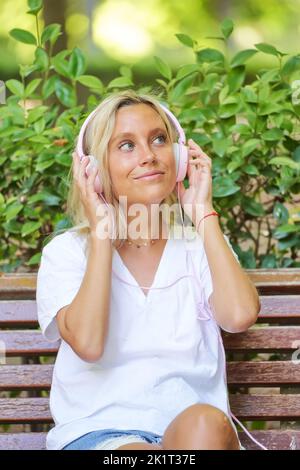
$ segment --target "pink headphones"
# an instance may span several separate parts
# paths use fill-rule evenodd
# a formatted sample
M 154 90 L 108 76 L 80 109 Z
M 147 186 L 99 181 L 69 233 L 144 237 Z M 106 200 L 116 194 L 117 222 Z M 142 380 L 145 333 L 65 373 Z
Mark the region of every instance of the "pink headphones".
M 177 119 L 164 105 L 160 104 L 161 107 L 165 112 L 173 123 L 177 131 L 178 135 L 178 142 L 173 144 L 173 148 L 176 165 L 176 182 L 183 181 L 185 177 L 187 172 L 188 158 L 188 148 L 185 144 L 186 142 L 186 138 L 184 132 Z M 95 109 L 86 119 L 81 127 L 76 146 L 76 151 L 80 158 L 81 161 L 84 156 L 86 156 L 83 149 L 83 139 L 86 128 L 89 122 L 97 111 Z M 92 155 L 88 155 L 90 161 L 86 168 L 86 173 L 88 177 L 91 170 L 94 165 L 98 166 L 96 158 Z M 95 178 L 95 191 L 100 195 L 103 191 L 101 179 L 99 172 Z

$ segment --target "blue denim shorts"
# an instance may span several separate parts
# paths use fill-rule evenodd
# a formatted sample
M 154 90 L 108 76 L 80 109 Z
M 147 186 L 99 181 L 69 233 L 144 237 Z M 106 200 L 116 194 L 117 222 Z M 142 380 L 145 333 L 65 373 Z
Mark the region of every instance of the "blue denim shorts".
M 65 446 L 62 450 L 114 450 L 123 445 L 135 442 L 144 442 L 152 444 L 160 444 L 162 440 L 162 436 L 148 431 L 136 430 L 127 430 L 107 429 L 90 432 L 78 438 Z

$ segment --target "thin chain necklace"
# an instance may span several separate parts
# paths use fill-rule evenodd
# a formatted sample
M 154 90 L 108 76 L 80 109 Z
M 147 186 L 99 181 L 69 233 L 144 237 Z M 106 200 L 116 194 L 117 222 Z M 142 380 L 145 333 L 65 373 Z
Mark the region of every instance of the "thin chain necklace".
M 151 239 L 150 242 L 137 243 L 132 241 L 132 240 L 125 239 L 126 243 L 130 246 L 134 245 L 135 246 L 138 248 L 145 246 L 147 246 L 152 245 L 156 243 L 157 239 Z

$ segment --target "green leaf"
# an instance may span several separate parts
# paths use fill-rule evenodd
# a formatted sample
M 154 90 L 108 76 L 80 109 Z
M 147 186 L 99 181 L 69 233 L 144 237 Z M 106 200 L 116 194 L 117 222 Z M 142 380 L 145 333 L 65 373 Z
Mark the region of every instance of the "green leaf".
M 257 53 L 257 50 L 253 49 L 247 49 L 237 53 L 232 59 L 230 64 L 232 68 L 235 67 L 242 65 L 254 55 Z
M 47 206 L 57 206 L 61 203 L 61 199 L 57 196 L 52 194 L 47 191 L 42 191 L 37 194 L 32 195 L 34 196 L 29 197 L 27 203 L 28 205 L 33 204 L 40 201 L 44 202 Z
M 42 223 L 39 221 L 35 221 L 37 222 L 30 221 L 32 222 L 28 222 L 23 225 L 21 233 L 21 236 L 24 237 L 37 230 L 42 226 Z
M 9 79 L 11 80 L 6 81 L 6 85 L 9 90 L 15 95 L 19 97 L 23 97 L 24 95 L 24 85 L 20 81 L 13 79 Z
M 178 33 L 180 34 L 175 34 L 175 35 L 180 42 L 186 46 L 189 47 L 193 48 L 194 44 L 194 40 L 189 36 L 185 34 L 182 34 Z
M 258 139 L 248 139 L 242 146 L 242 154 L 243 158 L 247 156 L 253 152 L 257 147 L 260 142 L 260 140 Z
M 124 65 L 120 67 L 119 71 L 122 76 L 127 77 L 131 79 L 132 79 L 132 71 L 130 67 L 126 66 L 124 66 Z
M 278 220 L 280 224 L 286 224 L 288 221 L 289 217 L 289 213 L 286 207 L 282 204 L 277 201 L 276 201 L 273 208 L 273 216 Z
M 285 224 L 281 226 L 276 228 L 273 232 L 273 237 L 277 239 L 281 239 L 286 237 L 287 236 L 291 233 L 299 233 L 300 225 L 298 224 L 293 224 L 295 225 L 289 224 Z
M 23 205 L 19 203 L 16 202 L 12 204 L 8 206 L 7 205 L 5 212 L 6 222 L 8 222 L 12 219 L 23 209 Z
M 283 135 L 283 131 L 281 129 L 277 128 L 273 128 L 266 131 L 262 134 L 262 138 L 265 140 L 270 141 L 274 141 L 282 139 Z
M 271 255 L 267 255 L 263 256 L 261 264 L 261 268 L 270 269 L 275 268 L 277 267 L 276 256 L 272 254 Z
M 300 164 L 297 162 L 288 157 L 283 156 L 281 157 L 275 157 L 270 160 L 269 163 L 270 164 L 282 166 L 286 166 L 292 169 L 299 170 L 300 170 Z
M 51 62 L 56 72 L 61 75 L 67 78 L 70 78 L 69 63 L 65 60 L 65 56 L 68 54 L 68 50 L 63 50 L 51 59 Z
M 62 80 L 57 80 L 55 83 L 55 91 L 56 95 L 62 104 L 67 107 L 72 107 L 76 105 L 76 96 L 74 88 L 64 82 L 60 81 Z
M 77 80 L 78 82 L 87 87 L 101 90 L 102 92 L 103 90 L 103 84 L 99 78 L 91 75 L 82 75 L 77 78 Z
M 69 75 L 75 79 L 84 73 L 86 67 L 84 55 L 80 49 L 76 47 L 77 48 L 74 48 L 70 56 L 69 63 Z
M 184 78 L 179 82 L 178 83 L 170 93 L 169 98 L 171 102 L 175 102 L 183 98 L 188 89 L 192 84 L 194 80 L 195 76 L 195 73 Z
M 253 199 L 246 197 L 245 197 L 242 204 L 245 211 L 247 213 L 253 216 L 257 217 L 261 217 L 265 215 L 265 211 L 261 203 L 258 202 Z
M 223 20 L 221 24 L 221 30 L 223 34 L 226 39 L 230 36 L 234 28 L 234 26 L 233 21 L 229 18 L 227 18 Z
M 116 87 L 116 88 L 129 87 L 134 85 L 130 78 L 128 77 L 118 77 L 114 79 L 107 85 L 107 89 L 111 88 Z
M 37 15 L 39 11 L 43 8 L 43 0 L 28 0 L 28 5 L 30 9 L 27 13 Z
M 25 30 L 16 28 L 14 29 L 12 29 L 9 33 L 13 38 L 20 42 L 28 44 L 35 45 L 37 44 L 35 36 L 31 33 Z
M 196 56 L 197 56 L 197 60 L 199 63 L 206 62 L 220 62 L 223 64 L 225 60 L 224 56 L 221 52 L 216 49 L 208 48 L 206 48 L 199 51 L 197 51 Z
M 229 71 L 228 76 L 229 93 L 233 93 L 237 91 L 242 85 L 244 82 L 246 73 L 245 72 L 245 67 L 246 66 L 242 65 L 234 68 Z
M 172 72 L 168 64 L 166 63 L 160 58 L 156 56 L 154 56 L 155 65 L 160 74 L 169 80 L 173 79 L 172 78 Z
M 246 165 L 244 168 L 245 173 L 247 173 L 247 174 L 255 176 L 255 175 L 259 175 L 259 172 L 256 166 L 249 164 L 250 165 Z
M 43 83 L 42 90 L 42 94 L 44 99 L 46 99 L 52 94 L 55 92 L 55 83 L 58 81 L 60 81 L 60 79 L 57 75 L 53 75 Z
M 25 97 L 28 97 L 33 94 L 37 87 L 38 87 L 42 80 L 39 78 L 32 80 L 27 86 L 25 89 Z
M 49 66 L 49 58 L 47 53 L 43 48 L 39 47 L 37 47 L 35 51 L 35 64 L 39 65 L 38 66 L 38 70 L 43 71 L 47 70 L 47 69 Z
M 220 177 L 216 177 L 213 181 L 213 197 L 219 197 L 219 198 L 228 196 L 236 193 L 240 191 L 240 187 L 234 183 L 234 181 L 230 178 L 225 176 L 218 176 Z
M 259 44 L 255 44 L 256 49 L 264 53 L 276 56 L 282 55 L 275 47 L 269 44 L 265 43 L 257 43 Z
M 176 80 L 182 79 L 183 78 L 192 73 L 200 71 L 199 70 L 199 65 L 195 64 L 188 64 L 180 67 L 178 71 L 176 76 Z
M 221 105 L 219 109 L 219 117 L 222 119 L 226 119 L 232 116 L 236 115 L 240 108 L 240 103 L 228 103 L 230 104 Z
M 282 75 L 288 77 L 293 73 L 298 70 L 300 70 L 300 55 L 291 57 L 287 60 L 282 68 L 282 72 L 281 70 Z
M 41 43 L 44 44 L 49 40 L 52 45 L 53 45 L 61 33 L 61 25 L 56 23 L 54 23 L 45 27 L 45 28 L 42 33 L 41 38 Z

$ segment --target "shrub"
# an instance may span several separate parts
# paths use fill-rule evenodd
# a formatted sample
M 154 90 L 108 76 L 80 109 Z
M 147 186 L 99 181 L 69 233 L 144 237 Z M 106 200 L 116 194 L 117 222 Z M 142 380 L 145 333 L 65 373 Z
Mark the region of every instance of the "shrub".
M 214 206 L 221 214 L 222 229 L 229 233 L 232 244 L 245 268 L 299 267 L 300 223 L 297 195 L 300 188 L 300 147 L 299 138 L 300 94 L 295 86 L 300 69 L 300 55 L 290 56 L 265 43 L 256 44 L 255 48 L 243 50 L 229 58 L 227 43 L 233 28 L 232 20 L 227 19 L 222 23 L 220 40 L 224 42 L 226 53 L 214 48 L 199 48 L 196 40 L 184 34 L 176 34 L 180 42 L 194 51 L 195 62 L 180 66 L 175 72 L 159 57 L 153 58 L 160 76 L 152 86 L 135 86 L 131 67 L 120 66 L 119 75 L 106 85 L 98 77 L 86 74 L 86 59 L 78 47 L 53 55 L 53 46 L 61 33 L 60 24 L 50 24 L 40 31 L 38 17 L 43 5 L 41 0 L 28 0 L 29 14 L 36 15 L 37 33 L 14 28 L 10 33 L 16 40 L 30 44 L 35 48 L 33 64 L 20 65 L 20 79 L 7 80 L 6 87 L 12 93 L 0 108 L 0 135 L 1 139 L 0 162 L 2 169 L 0 180 L 1 254 L 2 271 L 10 272 L 20 269 L 36 269 L 46 235 L 73 224 L 64 213 L 74 142 L 84 118 L 109 92 L 123 88 L 133 88 L 145 92 L 154 90 L 178 117 L 188 136 L 193 138 L 213 159 L 213 188 Z M 251 80 L 247 74 L 246 63 L 258 52 L 276 57 L 277 65 L 267 70 L 259 70 Z M 79 103 L 78 96 L 81 87 L 87 87 L 89 95 L 86 106 Z

